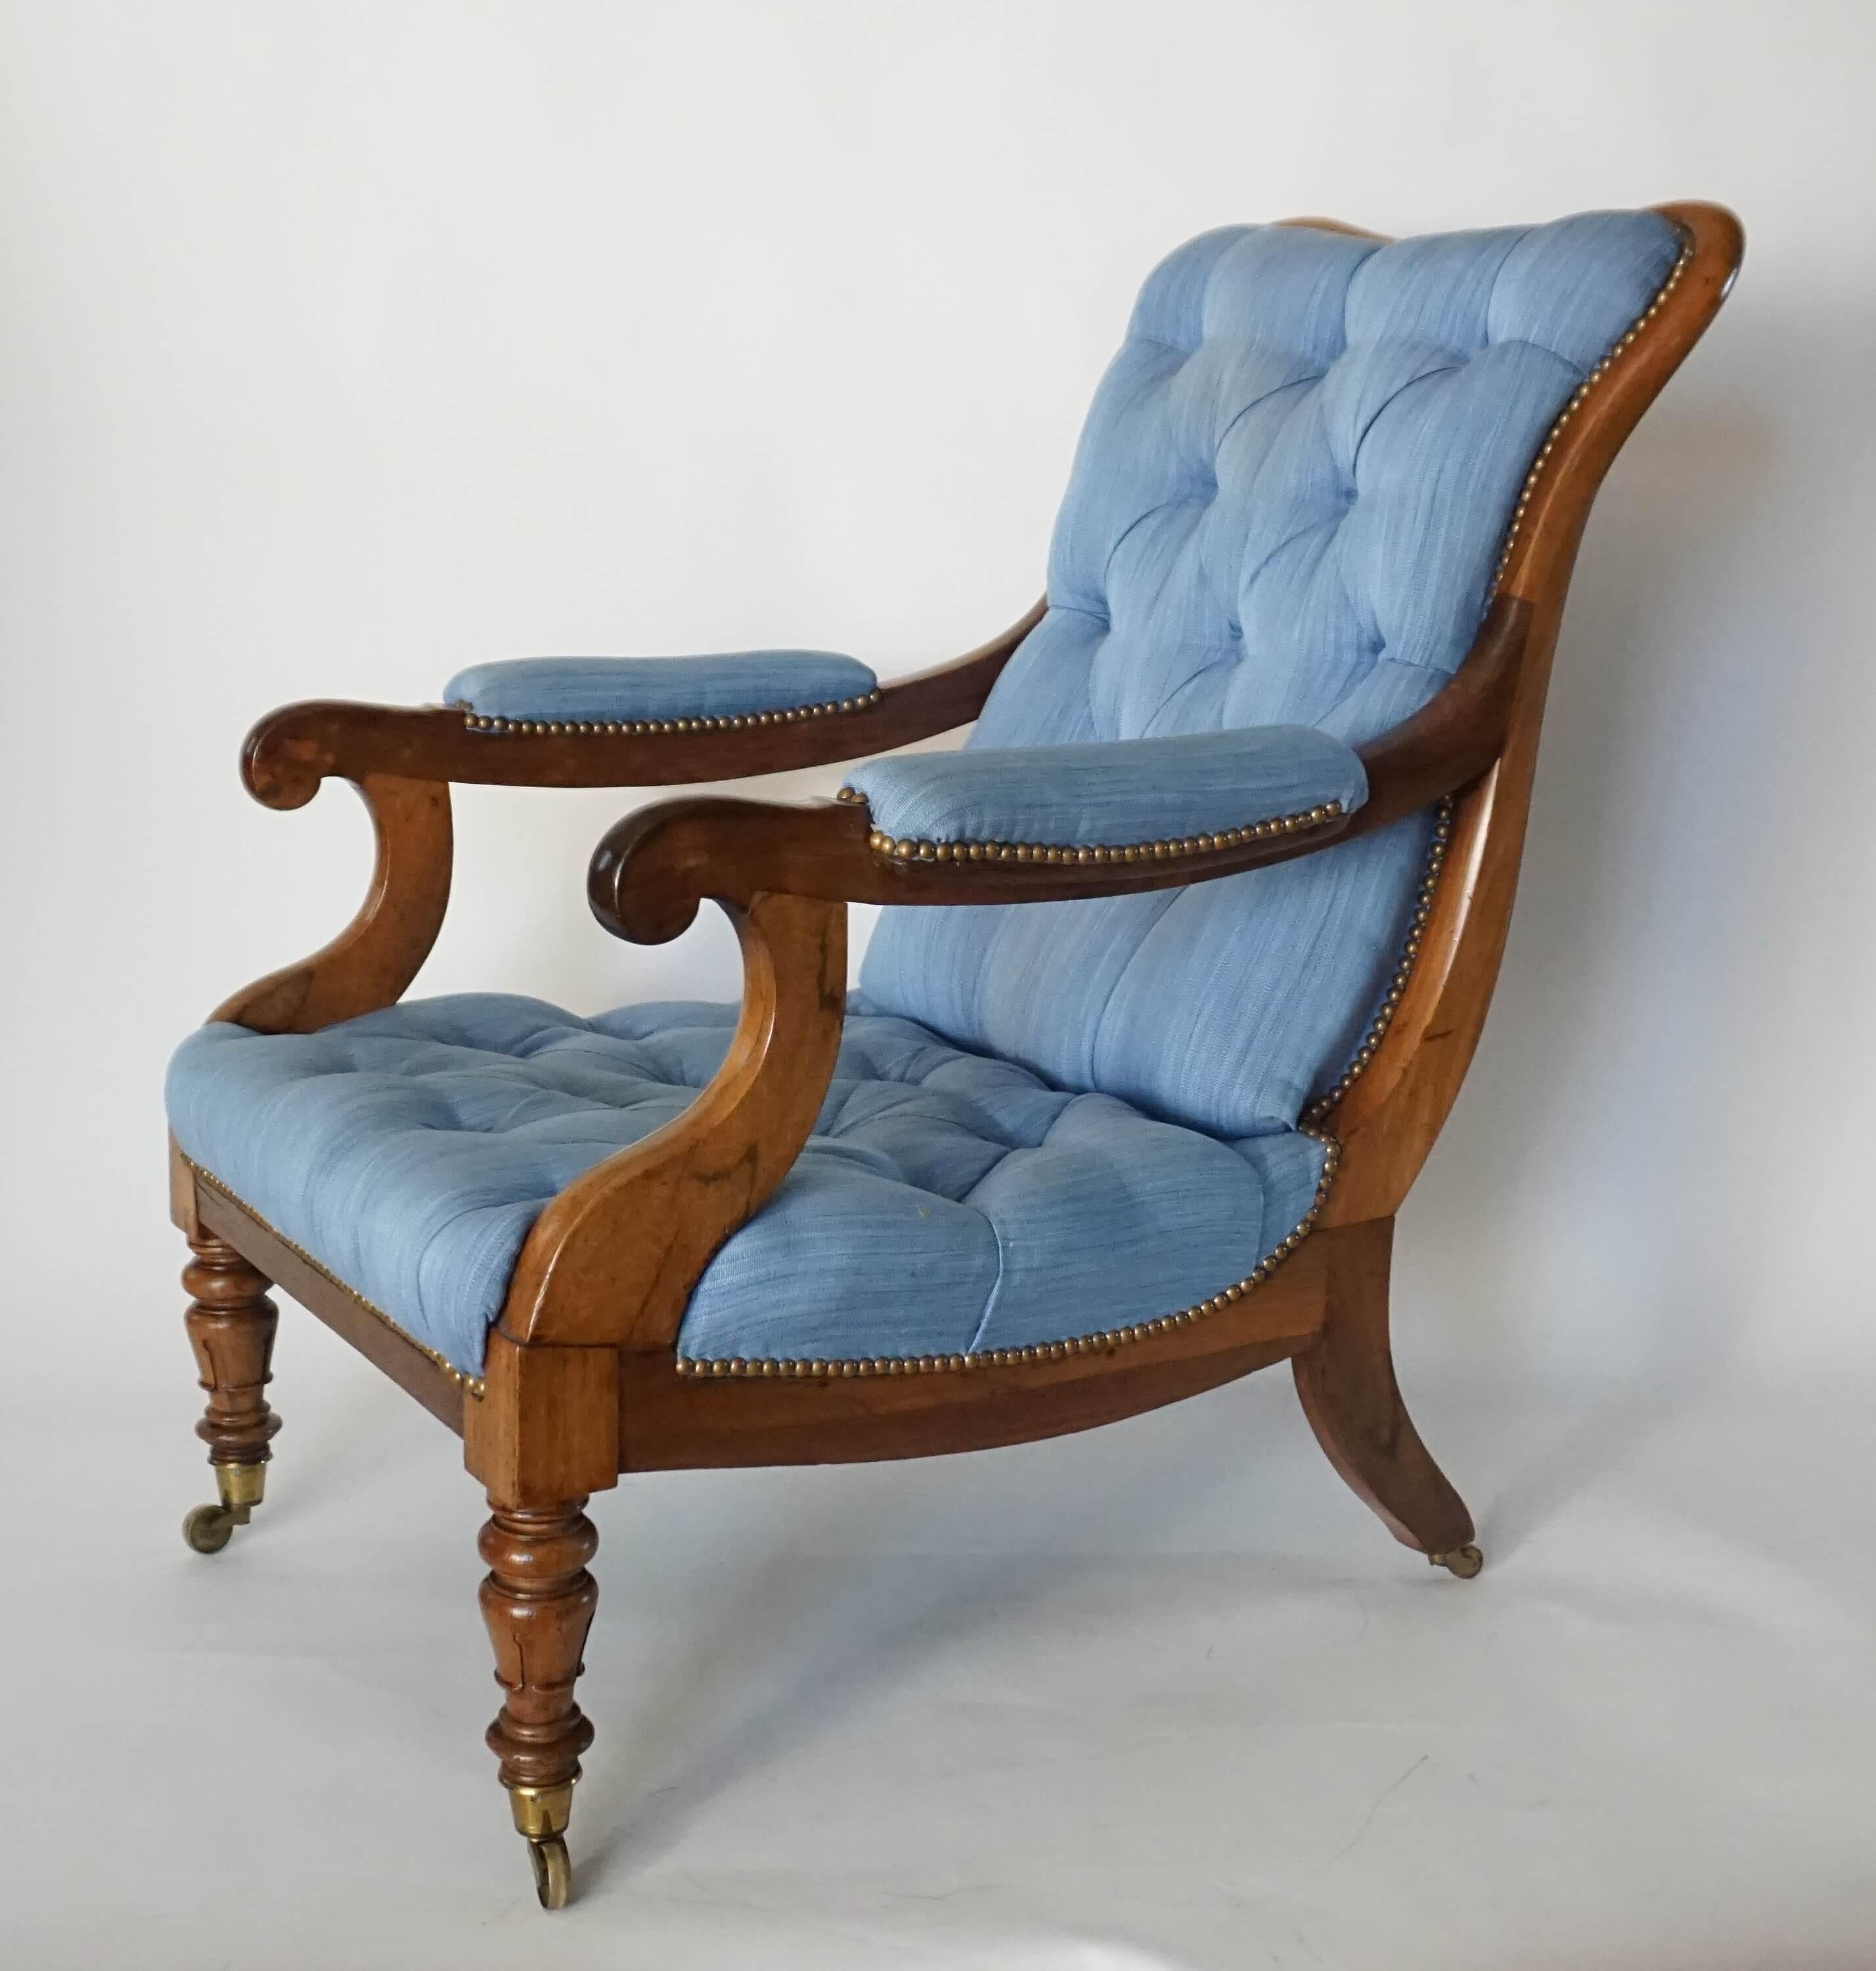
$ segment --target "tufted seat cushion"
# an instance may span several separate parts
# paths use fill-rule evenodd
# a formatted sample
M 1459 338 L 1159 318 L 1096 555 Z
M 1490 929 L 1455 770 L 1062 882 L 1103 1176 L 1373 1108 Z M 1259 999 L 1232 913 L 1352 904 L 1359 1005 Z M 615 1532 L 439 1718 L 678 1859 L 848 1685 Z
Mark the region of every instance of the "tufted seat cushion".
M 690 1357 L 796 1359 L 939 1354 L 1020 1346 L 1147 1321 L 1199 1302 L 1246 1276 L 1303 1218 L 1321 1174 L 1322 1145 L 1289 1129 L 1230 1142 L 1151 1118 L 1114 1097 L 1055 1089 L 1033 1071 L 949 1045 L 910 1020 L 875 1014 L 859 1001 L 850 1012 L 835 1077 L 810 1142 L 770 1203 L 718 1251 L 689 1306 L 678 1344 Z M 266 1035 L 221 1023 L 193 1034 L 174 1057 L 167 1091 L 172 1126 L 183 1151 L 327 1270 L 457 1367 L 476 1373 L 522 1243 L 546 1202 L 584 1170 L 676 1116 L 721 1063 L 737 1016 L 733 1006 L 641 1005 L 588 1019 L 529 998 L 471 994 L 404 1004 L 308 1035 Z

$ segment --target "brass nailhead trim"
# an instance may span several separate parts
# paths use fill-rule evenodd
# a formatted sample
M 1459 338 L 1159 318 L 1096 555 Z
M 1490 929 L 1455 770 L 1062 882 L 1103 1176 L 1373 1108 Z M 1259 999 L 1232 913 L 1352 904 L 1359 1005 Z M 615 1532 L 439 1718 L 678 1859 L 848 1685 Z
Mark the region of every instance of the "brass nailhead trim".
M 1502 581 L 1510 561 L 1528 507 L 1565 427 L 1610 370 L 1664 305 L 1693 258 L 1692 243 L 1684 244 L 1673 267 L 1648 305 L 1579 385 L 1552 425 L 1522 485 L 1494 575 L 1494 591 Z
M 897 862 L 989 862 L 1056 865 L 1103 865 L 1181 858 L 1228 850 L 1258 841 L 1320 826 L 1345 813 L 1343 805 L 1338 799 L 1304 810 L 1216 832 L 1129 844 L 1076 845 L 975 840 L 936 842 L 920 839 L 898 839 L 877 829 L 869 834 L 869 847 L 878 855 Z M 866 797 L 850 788 L 842 789 L 839 799 L 863 802 Z
M 465 725 L 469 730 L 517 736 L 647 736 L 754 729 L 868 710 L 878 705 L 882 692 L 877 688 L 865 695 L 845 699 L 741 715 L 705 716 L 662 720 L 565 721 L 516 719 L 477 714 L 461 705 Z
M 1402 1000 L 1431 917 L 1437 888 L 1452 834 L 1454 798 L 1450 795 L 1440 801 L 1415 905 L 1399 959 L 1382 1004 L 1347 1067 L 1333 1087 L 1310 1105 L 1304 1122 L 1320 1126 L 1371 1062 Z
M 1311 1206 L 1295 1229 L 1243 1279 L 1203 1302 L 1143 1323 L 1015 1348 L 916 1357 L 796 1359 L 676 1358 L 676 1372 L 682 1377 L 828 1378 L 965 1372 L 989 1367 L 1014 1367 L 1077 1355 L 1102 1353 L 1163 1335 L 1221 1311 L 1270 1279 L 1312 1230 L 1328 1197 L 1340 1158 L 1340 1145 L 1328 1132 L 1307 1120 L 1298 1126 L 1301 1132 L 1324 1145 L 1324 1163 Z
M 1321 1125 L 1369 1065 L 1400 1005 L 1431 914 L 1435 892 L 1451 836 L 1455 800 L 1450 796 L 1441 802 L 1417 904 L 1404 949 L 1382 1006 L 1336 1085 L 1310 1106 L 1304 1120 Z M 1550 428 L 1521 487 L 1494 575 L 1494 591 L 1502 581 L 1510 562 L 1529 507 L 1565 426 L 1615 363 L 1666 302 L 1694 256 L 1692 246 L 1684 244 L 1672 268 L 1650 303 L 1581 383 Z
M 1451 835 L 1455 799 L 1450 796 L 1441 801 L 1415 909 L 1404 950 L 1379 1010 L 1337 1083 L 1306 1111 L 1305 1122 L 1321 1125 L 1371 1062 L 1401 1002 L 1431 912 L 1434 895 Z M 1666 303 L 1693 258 L 1693 246 L 1685 243 L 1663 282 L 1648 305 L 1581 383 L 1552 424 L 1523 484 L 1495 571 L 1493 588 L 1497 589 L 1510 564 L 1529 507 L 1565 425 Z
M 479 1399 L 485 1395 L 484 1380 L 462 1372 L 440 1353 L 417 1340 L 389 1316 L 338 1277 L 307 1250 L 280 1231 L 213 1173 L 184 1154 L 182 1160 L 197 1178 L 248 1214 L 321 1277 L 434 1363 L 451 1380 Z

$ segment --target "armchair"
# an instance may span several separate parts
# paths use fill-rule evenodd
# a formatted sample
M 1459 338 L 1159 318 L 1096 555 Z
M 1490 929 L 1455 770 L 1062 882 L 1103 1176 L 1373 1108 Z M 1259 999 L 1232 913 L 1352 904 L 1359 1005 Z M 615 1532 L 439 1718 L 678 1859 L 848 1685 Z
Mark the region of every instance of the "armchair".
M 218 1501 L 189 1516 L 191 1546 L 217 1552 L 261 1502 L 275 1419 L 265 1398 L 278 1284 L 456 1431 L 490 1501 L 482 1601 L 503 1700 L 488 1735 L 546 1906 L 567 1900 L 570 1798 L 593 1732 L 573 1695 L 596 1597 L 588 1497 L 635 1471 L 910 1457 L 1041 1438 L 1119 1419 L 1284 1360 L 1333 1464 L 1401 1542 L 1462 1577 L 1480 1567 L 1471 1519 L 1407 1417 L 1389 1357 L 1387 1283 L 1393 1220 L 1457 1093 L 1487 1011 L 1513 902 L 1550 660 L 1584 519 L 1614 452 L 1721 305 L 1742 251 L 1730 213 L 1692 204 L 1393 243 L 1317 220 L 1202 235 L 1155 271 L 1089 415 L 1054 542 L 1045 602 L 956 663 L 884 687 L 854 660 L 806 651 L 691 660 L 544 660 L 476 667 L 428 709 L 308 703 L 264 718 L 243 756 L 249 790 L 283 810 L 347 778 L 373 813 L 377 866 L 359 916 L 331 944 L 228 999 L 171 1064 L 172 1192 Z M 443 920 L 451 869 L 449 784 L 672 786 L 858 761 L 835 801 L 793 806 L 681 796 L 628 815 L 591 857 L 591 907 L 621 939 L 668 940 L 712 899 L 736 927 L 744 968 L 741 1008 L 657 1004 L 583 1019 L 540 1002 L 484 994 L 400 1004 Z M 887 904 L 854 999 L 846 995 L 845 905 Z M 975 720 L 964 752 L 881 759 L 882 751 Z

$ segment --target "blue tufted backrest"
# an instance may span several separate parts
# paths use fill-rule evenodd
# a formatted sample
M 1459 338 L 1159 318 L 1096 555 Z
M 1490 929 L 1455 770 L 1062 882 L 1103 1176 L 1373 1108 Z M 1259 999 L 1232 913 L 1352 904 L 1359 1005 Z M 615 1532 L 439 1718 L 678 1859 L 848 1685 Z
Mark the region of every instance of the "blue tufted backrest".
M 1236 226 L 1200 235 L 1153 271 L 1089 414 L 1052 542 L 1047 613 L 999 679 L 969 743 L 992 747 L 1135 738 L 1275 723 L 1311 724 L 1353 744 L 1373 738 L 1425 703 L 1461 661 L 1481 617 L 1519 487 L 1558 412 L 1666 280 L 1680 248 L 1675 228 L 1653 213 L 1591 213 L 1547 225 L 1380 242 L 1314 228 Z M 1155 1113 L 1233 1138 L 1292 1126 L 1309 1099 L 1334 1083 L 1378 1007 L 1405 938 L 1431 832 L 1422 816 L 1317 856 L 1178 891 L 1055 904 L 885 911 L 861 973 L 866 999 L 972 1047 L 1024 1062 L 1063 1086 L 1120 1095 Z

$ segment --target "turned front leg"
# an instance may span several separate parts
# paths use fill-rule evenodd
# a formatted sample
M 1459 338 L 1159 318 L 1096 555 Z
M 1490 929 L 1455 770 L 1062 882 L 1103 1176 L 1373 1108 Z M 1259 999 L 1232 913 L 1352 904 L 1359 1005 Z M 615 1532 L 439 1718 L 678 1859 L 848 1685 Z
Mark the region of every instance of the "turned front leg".
M 574 1689 L 597 1600 L 597 1585 L 585 1565 L 597 1551 L 597 1535 L 579 1497 L 547 1509 L 519 1509 L 496 1505 L 480 1535 L 479 1549 L 490 1570 L 479 1594 L 505 1700 L 486 1738 L 498 1758 L 517 1830 L 527 1839 L 540 1901 L 548 1909 L 564 1906 L 570 1891 L 570 1872 L 564 1839 L 581 1755 L 591 1743 L 594 1729 L 575 1701 Z
M 183 1282 L 192 1297 L 184 1319 L 207 1404 L 196 1432 L 207 1444 L 219 1492 L 219 1503 L 197 1508 L 184 1522 L 184 1538 L 198 1552 L 213 1553 L 226 1546 L 236 1525 L 246 1524 L 262 1497 L 271 1440 L 282 1422 L 265 1399 L 278 1313 L 265 1291 L 270 1282 L 230 1245 L 211 1234 L 201 1232 L 191 1240 L 194 1256 L 182 1273 Z

